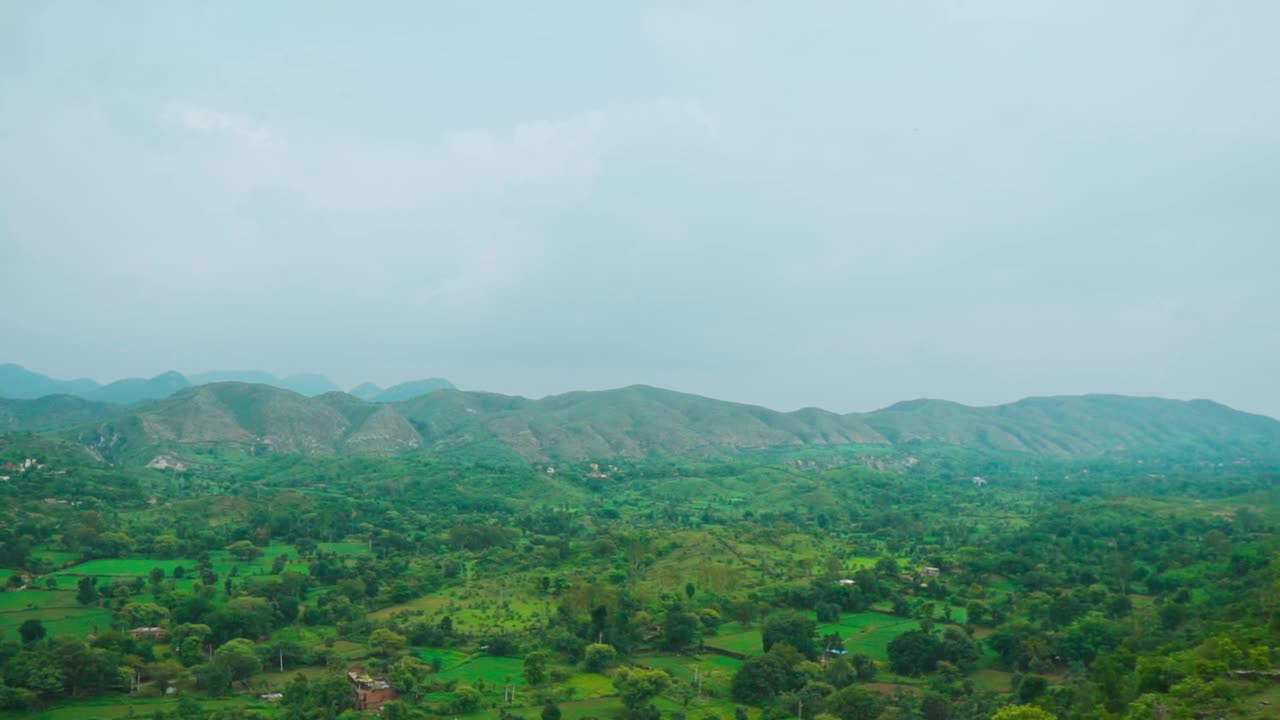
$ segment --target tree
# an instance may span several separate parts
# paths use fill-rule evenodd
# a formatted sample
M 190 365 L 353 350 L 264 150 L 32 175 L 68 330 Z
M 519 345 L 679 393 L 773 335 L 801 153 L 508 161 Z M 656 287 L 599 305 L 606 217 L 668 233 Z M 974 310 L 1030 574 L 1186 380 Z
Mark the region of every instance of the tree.
M 97 536 L 94 543 L 96 553 L 105 557 L 123 557 L 134 551 L 135 543 L 128 535 L 120 532 L 104 532 Z
M 941 653 L 941 644 L 935 637 L 918 630 L 901 633 L 889 643 L 887 650 L 891 669 L 896 673 L 907 675 L 917 675 L 934 670 Z
M 210 695 L 215 697 L 223 695 L 229 690 L 233 681 L 230 671 L 227 667 L 210 662 L 196 667 L 192 672 L 198 686 L 202 688 Z
M 145 675 L 152 680 L 161 691 L 181 680 L 187 671 L 180 663 L 173 660 L 162 660 L 148 664 L 145 668 Z
M 852 656 L 851 661 L 856 673 L 857 679 L 863 682 L 870 682 L 874 680 L 878 669 L 874 660 L 870 657 L 864 654 L 856 654 Z
M 96 601 L 98 597 L 96 585 L 97 579 L 93 577 L 86 576 L 79 579 L 77 583 L 77 592 L 76 599 L 79 604 L 84 605 L 89 605 Z
M 527 655 L 523 661 L 522 676 L 529 685 L 536 687 L 540 685 L 545 681 L 546 677 L 547 658 L 545 653 L 541 652 L 532 652 Z
M 407 640 L 404 636 L 385 628 L 376 628 L 369 634 L 369 644 L 380 657 L 387 658 L 392 658 L 403 652 L 407 646 Z
M 550 701 L 548 701 L 543 708 L 540 716 L 541 720 L 561 720 L 562 714 L 560 709 L 557 705 Z
M 924 720 L 948 720 L 952 713 L 952 705 L 950 700 L 946 697 L 935 692 L 925 692 L 921 699 L 921 714 Z
M 827 698 L 825 705 L 826 712 L 843 720 L 875 720 L 879 715 L 881 710 L 879 698 L 872 692 L 862 687 L 854 685 L 835 692 Z
M 680 650 L 690 646 L 697 641 L 701 627 L 701 623 L 696 616 L 676 608 L 670 608 L 666 613 L 663 626 L 663 644 L 670 650 Z
M 635 710 L 644 706 L 653 698 L 670 686 L 670 675 L 660 670 L 633 669 L 621 668 L 614 673 L 613 680 L 614 686 L 619 690 L 623 703 L 628 709 Z
M 163 567 L 153 567 L 148 573 L 149 582 L 154 586 L 158 586 L 165 579 L 165 571 Z
M 41 620 L 33 618 L 24 621 L 19 628 L 19 634 L 24 645 L 31 645 L 46 637 L 47 631 Z
M 777 654 L 767 653 L 763 655 L 748 658 L 736 672 L 731 683 L 731 694 L 734 700 L 747 704 L 760 705 L 766 704 L 782 692 L 794 688 L 798 682 L 789 664 Z
M 455 688 L 451 705 L 452 712 L 459 714 L 468 714 L 478 709 L 482 698 L 481 693 L 476 689 L 467 685 L 460 685 Z
M 156 626 L 168 617 L 170 611 L 166 607 L 150 602 L 142 603 L 130 602 L 121 609 L 120 616 L 129 627 L 148 626 Z
M 242 562 L 249 562 L 263 555 L 262 549 L 254 545 L 249 540 L 240 540 L 224 548 L 232 555 Z
M 584 668 L 589 672 L 599 673 L 613 663 L 616 657 L 616 651 L 611 645 L 605 644 L 594 643 L 587 646 L 584 652 Z
M 231 682 L 243 682 L 262 671 L 262 665 L 256 654 L 253 643 L 247 639 L 237 638 L 224 643 L 214 654 L 212 664 L 217 667 L 225 669 Z
M 267 599 L 256 597 L 237 597 L 227 602 L 222 609 L 213 614 L 211 625 L 215 639 L 248 638 L 257 638 L 268 634 L 272 627 L 276 609 Z
M 772 616 L 766 620 L 762 633 L 762 645 L 766 654 L 777 643 L 784 643 L 793 647 L 806 657 L 811 659 L 817 657 L 816 634 L 816 622 L 793 611 Z
M 1015 705 L 1001 708 L 992 718 L 992 720 L 1057 720 L 1055 716 L 1040 708 L 1029 705 Z

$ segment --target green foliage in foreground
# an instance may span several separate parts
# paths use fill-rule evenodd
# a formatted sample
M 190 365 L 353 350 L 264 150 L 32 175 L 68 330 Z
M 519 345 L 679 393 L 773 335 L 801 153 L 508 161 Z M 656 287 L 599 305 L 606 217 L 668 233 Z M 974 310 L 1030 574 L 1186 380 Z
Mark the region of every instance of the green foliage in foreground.
M 1082 463 L 937 451 L 827 464 L 799 458 L 697 462 L 673 460 L 545 466 L 448 462 L 419 456 L 356 459 L 286 456 L 205 466 L 180 473 L 112 468 L 38 437 L 0 436 L 0 459 L 37 456 L 41 463 L 0 486 L 0 562 L 7 570 L 0 600 L 0 707 L 20 717 L 333 718 L 356 712 L 346 672 L 354 666 L 388 681 L 397 695 L 382 717 L 464 716 L 475 719 L 774 720 L 791 717 L 861 720 L 1255 718 L 1280 699 L 1270 683 L 1280 639 L 1276 473 L 1268 466 L 1201 464 L 1174 458 Z M 164 638 L 131 631 L 144 626 L 163 628 Z

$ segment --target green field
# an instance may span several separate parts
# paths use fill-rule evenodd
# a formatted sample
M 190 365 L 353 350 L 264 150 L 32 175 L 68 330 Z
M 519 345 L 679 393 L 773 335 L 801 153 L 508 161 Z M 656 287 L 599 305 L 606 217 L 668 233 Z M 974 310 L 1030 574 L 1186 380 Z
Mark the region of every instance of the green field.
M 29 590 L 25 591 L 12 591 L 0 593 L 0 623 L 4 622 L 3 613 L 32 609 L 60 607 L 78 607 L 75 598 L 75 593 L 71 591 Z
M 839 624 L 830 623 L 819 625 L 818 630 L 819 636 L 837 632 L 844 640 L 845 651 L 855 654 L 864 654 L 878 660 L 887 660 L 887 645 L 897 636 L 908 631 L 920 629 L 919 623 L 915 620 L 896 617 L 877 612 L 843 613 Z
M 703 644 L 708 647 L 712 647 L 746 655 L 763 654 L 762 636 L 759 630 L 747 630 L 747 631 L 732 633 L 705 639 Z
M 523 660 L 516 658 L 495 657 L 484 655 L 478 655 L 448 670 L 443 671 L 436 676 L 443 680 L 454 680 L 473 685 L 482 678 L 487 686 L 510 684 L 521 686 L 525 683 L 521 675 Z
M 111 720 L 129 717 L 147 717 L 158 711 L 172 712 L 178 707 L 178 700 L 173 698 L 117 697 L 94 698 L 79 703 L 70 703 L 24 715 L 29 720 Z M 266 711 L 275 707 L 250 697 L 240 696 L 217 700 L 201 699 L 199 704 L 208 710 L 239 708 Z
M 412 654 L 421 660 L 429 663 L 436 659 L 440 659 L 442 672 L 457 668 L 468 660 L 472 655 L 453 649 L 416 647 L 412 649 Z
M 366 543 L 357 541 L 346 541 L 342 542 L 323 542 L 316 544 L 320 550 L 342 556 L 346 556 L 367 555 L 371 554 Z
M 18 627 L 28 619 L 37 619 L 43 623 L 49 636 L 65 634 L 82 636 L 107 630 L 110 625 L 111 613 L 106 609 L 70 607 L 48 607 L 41 609 L 0 613 L 0 639 L 16 639 Z

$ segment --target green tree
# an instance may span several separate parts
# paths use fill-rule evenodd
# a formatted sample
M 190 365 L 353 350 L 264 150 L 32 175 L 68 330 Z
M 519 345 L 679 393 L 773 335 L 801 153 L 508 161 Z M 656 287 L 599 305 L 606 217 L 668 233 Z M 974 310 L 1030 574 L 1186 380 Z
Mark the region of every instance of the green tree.
M 547 660 L 547 656 L 544 652 L 535 651 L 527 655 L 523 661 L 522 676 L 529 685 L 536 687 L 541 685 L 546 680 Z
M 540 715 L 541 720 L 561 720 L 562 714 L 560 708 L 550 700 L 544 706 Z
M 701 623 L 696 616 L 677 608 L 671 608 L 666 611 L 662 630 L 664 647 L 673 650 L 680 650 L 695 644 L 698 639 L 701 628 Z
M 385 628 L 376 628 L 369 634 L 369 644 L 381 658 L 393 658 L 404 652 L 407 645 L 407 640 L 404 636 Z
M 215 651 L 212 664 L 226 670 L 231 681 L 244 683 L 247 679 L 261 672 L 262 665 L 255 651 L 254 643 L 241 637 L 226 642 Z
M 797 684 L 796 675 L 789 664 L 777 654 L 767 653 L 763 655 L 748 658 L 735 673 L 731 683 L 731 696 L 738 702 L 755 705 L 763 705 L 774 699 L 779 693 L 795 688 Z
M 98 598 L 98 594 L 96 585 L 97 581 L 96 577 L 87 576 L 79 579 L 77 583 L 77 590 L 76 599 L 79 604 L 84 605 L 89 605 L 95 602 Z
M 242 562 L 250 562 L 263 555 L 263 550 L 247 540 L 241 540 L 226 546 L 225 550 Z
M 135 547 L 134 541 L 126 534 L 119 532 L 104 532 L 97 536 L 93 544 L 96 553 L 104 557 L 124 557 L 133 551 Z
M 900 634 L 891 641 L 887 648 L 890 666 L 895 673 L 906 675 L 917 675 L 934 670 L 941 655 L 941 644 L 936 638 L 919 630 L 915 630 Z
M 453 699 L 450 705 L 451 711 L 458 714 L 468 714 L 475 711 L 479 708 L 482 697 L 481 693 L 476 689 L 467 685 L 458 685 L 453 692 Z
M 843 720 L 875 720 L 879 715 L 881 711 L 880 701 L 874 693 L 862 687 L 854 685 L 835 692 L 827 698 L 825 705 L 826 712 Z
M 172 660 L 161 660 L 147 664 L 144 671 L 145 676 L 155 683 L 156 687 L 161 690 L 178 682 L 185 676 L 187 671 L 180 662 Z
M 48 632 L 40 619 L 32 618 L 24 621 L 19 628 L 19 634 L 24 645 L 32 645 L 45 637 Z
M 784 643 L 793 647 L 806 657 L 811 659 L 817 657 L 816 622 L 796 612 L 788 612 L 772 616 L 767 619 L 762 630 L 762 645 L 766 654 L 776 643 Z
M 592 643 L 586 647 L 584 653 L 584 669 L 589 672 L 600 673 L 614 662 L 617 654 L 615 649 L 609 644 Z
M 629 709 L 639 709 L 670 686 L 670 675 L 660 670 L 654 670 L 621 668 L 613 675 L 613 684 L 619 691 L 624 705 Z
M 1012 705 L 1001 708 L 993 715 L 992 720 L 1057 720 L 1055 716 L 1038 707 L 1027 705 Z

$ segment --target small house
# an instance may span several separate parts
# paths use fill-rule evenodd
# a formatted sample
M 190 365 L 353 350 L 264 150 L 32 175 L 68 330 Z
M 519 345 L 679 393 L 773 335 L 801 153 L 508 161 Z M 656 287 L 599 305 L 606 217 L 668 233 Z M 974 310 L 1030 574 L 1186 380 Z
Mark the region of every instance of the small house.
M 394 689 L 386 678 L 370 676 L 363 668 L 353 667 L 347 673 L 348 680 L 352 686 L 355 700 L 355 709 L 362 711 L 380 711 L 385 703 L 394 700 L 396 696 Z
M 166 635 L 166 631 L 162 627 L 147 626 L 135 628 L 129 631 L 131 637 L 135 639 L 148 638 L 158 641 L 162 641 Z

